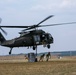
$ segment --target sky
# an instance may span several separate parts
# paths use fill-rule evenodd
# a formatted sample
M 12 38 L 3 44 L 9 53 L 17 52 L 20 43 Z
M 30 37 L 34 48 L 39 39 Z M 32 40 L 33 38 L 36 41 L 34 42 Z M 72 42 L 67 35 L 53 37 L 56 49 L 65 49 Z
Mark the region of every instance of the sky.
M 55 16 L 43 23 L 44 24 L 51 24 L 70 22 L 76 22 L 76 0 L 0 0 L 0 16 L 2 19 L 2 23 L 0 25 L 10 25 L 8 26 L 15 25 L 20 25 L 27 26 L 39 23 L 39 22 L 45 18 L 50 15 L 54 15 Z M 38 29 L 42 29 L 47 32 L 48 32 L 52 35 L 54 39 L 54 43 L 52 45 L 51 43 L 51 47 L 50 49 L 44 48 L 42 47 L 44 46 L 38 46 L 38 53 L 42 52 L 46 52 L 51 51 L 49 52 L 58 51 L 65 51 L 76 50 L 76 24 L 72 24 L 70 25 L 58 26 L 46 27 L 40 28 Z M 3 34 L 6 39 L 8 40 L 19 36 L 18 32 L 19 32 L 24 29 L 9 29 L 4 28 L 4 30 L 9 34 L 6 36 Z M 36 52 L 31 49 L 27 49 L 26 47 L 23 47 L 19 48 L 13 48 L 12 54 L 18 54 L 23 53 Z M 9 53 L 10 48 L 8 48 L 0 46 L 0 55 L 8 55 L 8 51 Z

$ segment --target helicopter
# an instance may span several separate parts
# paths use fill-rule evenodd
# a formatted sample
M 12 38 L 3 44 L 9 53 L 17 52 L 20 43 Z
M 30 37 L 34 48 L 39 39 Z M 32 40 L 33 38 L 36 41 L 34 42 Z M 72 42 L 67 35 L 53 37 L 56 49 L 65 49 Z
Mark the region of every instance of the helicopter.
M 20 36 L 16 38 L 14 38 L 10 40 L 6 40 L 2 33 L 0 31 L 0 45 L 3 46 L 11 48 L 10 49 L 9 54 L 13 53 L 12 52 L 12 49 L 16 47 L 25 47 L 29 48 L 29 47 L 33 49 L 34 50 L 36 50 L 36 55 L 37 53 L 37 46 L 39 45 L 43 45 L 43 47 L 48 47 L 46 48 L 50 49 L 50 44 L 53 44 L 54 40 L 54 39 L 50 33 L 48 33 L 41 29 L 37 29 L 40 27 L 53 26 L 61 25 L 72 24 L 76 24 L 76 22 L 62 23 L 56 24 L 42 25 L 41 24 L 47 20 L 53 17 L 55 15 L 51 15 L 47 17 L 41 21 L 37 24 L 28 26 L 8 26 L 0 25 L 0 29 L 1 29 L 3 33 L 7 35 L 7 32 L 2 28 L 26 28 L 24 29 L 20 32 L 19 31 Z M 0 24 L 2 20 L 0 17 Z

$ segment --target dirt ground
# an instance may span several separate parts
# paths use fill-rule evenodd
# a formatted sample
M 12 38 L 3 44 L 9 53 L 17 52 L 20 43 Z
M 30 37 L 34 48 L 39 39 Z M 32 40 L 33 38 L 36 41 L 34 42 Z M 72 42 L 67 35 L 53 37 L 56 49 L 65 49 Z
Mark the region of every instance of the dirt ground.
M 6 61 L 2 62 L 0 62 L 0 75 L 76 75 L 76 60 L 72 59 L 73 60 L 68 60 L 56 59 L 58 60 L 53 60 L 46 62 L 47 61 L 41 62 L 34 62 L 32 63 L 24 61 L 20 62 L 21 61 L 16 61 L 16 59 L 13 63 L 12 60 L 10 62 L 9 59 L 6 63 Z

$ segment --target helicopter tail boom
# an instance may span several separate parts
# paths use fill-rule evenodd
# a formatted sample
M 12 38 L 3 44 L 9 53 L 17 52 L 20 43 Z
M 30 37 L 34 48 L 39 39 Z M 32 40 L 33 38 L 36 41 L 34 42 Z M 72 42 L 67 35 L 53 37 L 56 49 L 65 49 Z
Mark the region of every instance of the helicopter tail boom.
M 6 40 L 0 31 L 0 44 L 4 42 L 5 40 L 6 42 Z

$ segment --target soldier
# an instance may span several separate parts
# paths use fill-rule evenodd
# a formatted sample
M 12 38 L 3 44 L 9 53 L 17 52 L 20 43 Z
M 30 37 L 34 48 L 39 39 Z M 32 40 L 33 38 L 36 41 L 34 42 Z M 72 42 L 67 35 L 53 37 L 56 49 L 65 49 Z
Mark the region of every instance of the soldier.
M 45 54 L 42 54 L 40 57 L 39 61 L 43 61 Z
M 24 56 L 26 61 L 27 58 L 28 61 L 28 58 L 26 55 Z
M 49 51 L 48 54 L 46 56 L 46 61 L 50 60 L 49 59 L 50 56 L 51 58 L 51 55 Z

